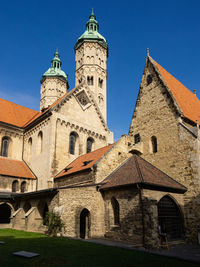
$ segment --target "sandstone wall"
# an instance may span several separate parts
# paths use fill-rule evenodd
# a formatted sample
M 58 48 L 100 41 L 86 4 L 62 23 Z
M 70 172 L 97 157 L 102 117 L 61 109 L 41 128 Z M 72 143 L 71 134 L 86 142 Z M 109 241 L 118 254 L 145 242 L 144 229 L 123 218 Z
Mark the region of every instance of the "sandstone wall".
M 157 75 L 151 65 L 148 65 L 144 72 L 138 97 L 129 133 L 132 138 L 132 142 L 131 149 L 139 145 L 134 145 L 134 135 L 139 133 L 141 137 L 141 145 L 143 149 L 142 154 L 144 158 L 176 180 L 186 186 L 189 190 L 185 193 L 184 200 L 184 207 L 186 220 L 187 238 L 196 241 L 197 237 L 197 228 L 199 228 L 200 209 L 198 204 L 200 191 L 199 166 L 199 159 L 197 139 L 184 125 L 189 126 L 180 118 L 169 94 Z M 153 154 L 151 138 L 154 135 L 157 139 L 157 152 Z M 153 81 L 148 86 L 147 82 L 147 75 L 152 73 Z M 190 124 L 189 128 L 194 132 L 196 126 Z

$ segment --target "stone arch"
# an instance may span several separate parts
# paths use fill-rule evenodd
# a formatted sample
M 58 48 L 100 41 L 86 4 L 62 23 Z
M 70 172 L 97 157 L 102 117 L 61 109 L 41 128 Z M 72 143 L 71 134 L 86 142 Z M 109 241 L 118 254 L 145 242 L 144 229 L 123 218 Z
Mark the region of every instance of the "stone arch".
M 113 219 L 114 225 L 119 225 L 120 223 L 120 208 L 119 203 L 115 197 L 113 197 L 111 198 L 111 202 L 113 213 Z
M 173 240 L 182 239 L 184 234 L 184 224 L 183 215 L 181 211 L 181 209 L 177 202 L 169 195 L 166 195 L 162 197 L 158 203 L 158 223 L 161 228 L 161 232 L 163 232 L 167 234 L 169 240 Z
M 88 209 L 84 208 L 84 210 L 83 208 L 80 214 L 80 238 L 84 238 L 82 239 L 88 238 L 90 237 L 90 233 L 91 219 L 90 211 Z
M 10 206 L 11 205 L 6 204 L 8 203 L 2 203 L 4 204 L 0 204 L 0 224 L 6 224 L 10 223 L 11 212 L 12 210 Z
M 138 149 L 134 149 L 129 152 L 132 154 L 137 154 L 135 155 L 141 156 L 142 154 L 142 152 Z

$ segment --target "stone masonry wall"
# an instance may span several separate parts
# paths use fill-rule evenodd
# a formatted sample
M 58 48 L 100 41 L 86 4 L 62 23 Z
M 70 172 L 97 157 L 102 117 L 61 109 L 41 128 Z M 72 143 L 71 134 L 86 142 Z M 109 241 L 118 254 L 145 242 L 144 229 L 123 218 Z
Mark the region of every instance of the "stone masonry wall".
M 185 193 L 184 202 L 184 206 L 186 221 L 186 236 L 188 240 L 197 241 L 197 230 L 200 226 L 199 222 L 200 216 L 200 207 L 197 203 L 199 202 L 200 184 L 200 180 L 197 176 L 197 172 L 198 162 L 193 160 L 199 158 L 197 154 L 196 138 L 179 123 L 182 121 L 179 116 L 166 89 L 155 72 L 152 66 L 147 64 L 142 80 L 140 90 L 137 101 L 129 133 L 132 138 L 132 149 L 134 149 L 134 135 L 140 133 L 143 150 L 142 158 L 143 156 L 144 158 L 176 180 L 186 186 L 189 190 Z M 153 136 L 157 137 L 157 152 L 153 153 L 152 149 L 151 138 Z M 146 81 L 148 73 L 153 75 L 153 81 L 148 86 Z
M 80 237 L 80 214 L 83 209 L 87 209 L 90 214 L 90 226 L 89 237 L 103 237 L 105 232 L 104 227 L 104 205 L 102 197 L 100 192 L 98 192 L 96 186 L 90 186 L 86 187 L 80 187 L 63 189 L 59 189 L 58 197 L 56 196 L 57 200 L 51 204 L 55 207 L 57 202 L 57 207 L 60 207 L 62 210 L 62 218 L 65 224 L 65 230 L 64 234 L 67 236 L 76 237 Z

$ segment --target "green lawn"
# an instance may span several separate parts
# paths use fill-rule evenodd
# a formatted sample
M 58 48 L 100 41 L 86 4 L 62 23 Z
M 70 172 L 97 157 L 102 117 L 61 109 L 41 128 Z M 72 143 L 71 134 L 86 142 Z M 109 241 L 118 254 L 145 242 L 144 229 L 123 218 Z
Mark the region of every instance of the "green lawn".
M 194 264 L 182 261 L 171 259 L 164 257 L 155 256 L 139 252 L 95 244 L 73 240 L 70 240 L 66 238 L 51 238 L 37 233 L 33 233 L 8 229 L 0 229 L 0 241 L 5 241 L 5 244 L 0 245 L 0 267 L 17 266 L 55 266 L 92 267 L 97 267 L 118 266 L 122 267 L 129 266 L 155 266 L 153 267 L 160 266 L 180 267 L 191 266 L 198 266 Z M 40 256 L 30 259 L 23 258 L 12 255 L 12 252 L 20 251 L 23 250 L 39 253 Z

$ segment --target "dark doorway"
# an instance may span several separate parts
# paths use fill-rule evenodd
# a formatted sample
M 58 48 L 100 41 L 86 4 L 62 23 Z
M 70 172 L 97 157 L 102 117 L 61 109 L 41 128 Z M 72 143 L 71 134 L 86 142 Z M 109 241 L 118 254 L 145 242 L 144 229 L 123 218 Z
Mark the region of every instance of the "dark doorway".
M 47 203 L 45 201 L 45 205 L 44 205 L 42 217 L 43 217 L 43 225 L 46 225 L 46 213 L 49 211 Z
M 173 199 L 169 196 L 165 196 L 159 201 L 158 206 L 158 217 L 159 225 L 161 228 L 161 232 L 166 233 L 168 238 L 168 240 L 172 240 L 183 239 L 184 235 L 183 218 L 180 209 Z
M 87 209 L 83 209 L 80 215 L 80 238 L 88 238 L 90 233 L 90 213 Z
M 1 206 L 0 204 L 0 222 L 1 224 L 5 224 L 10 223 L 11 210 L 10 206 L 6 204 L 2 204 Z

